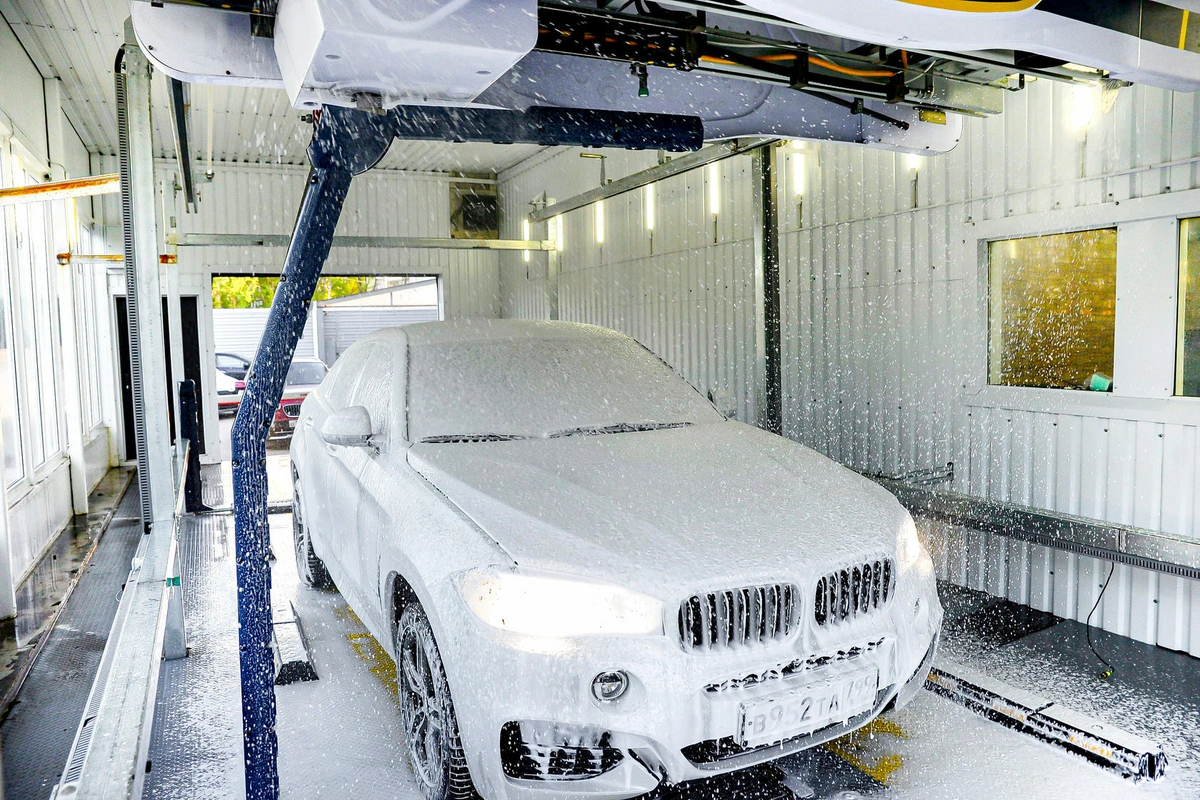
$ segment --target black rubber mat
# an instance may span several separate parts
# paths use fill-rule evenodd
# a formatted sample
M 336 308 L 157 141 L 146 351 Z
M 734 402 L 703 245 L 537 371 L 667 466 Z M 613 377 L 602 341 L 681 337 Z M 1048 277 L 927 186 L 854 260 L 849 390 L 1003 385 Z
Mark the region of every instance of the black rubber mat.
M 943 625 L 943 640 L 956 640 L 959 647 L 986 648 L 1003 646 L 1058 624 L 1060 620 L 1051 613 L 968 589 L 947 584 L 939 584 L 939 595 L 945 610 Z
M 142 535 L 136 484 L 124 496 L 96 551 L 25 682 L 7 719 L 0 726 L 5 797 L 9 800 L 38 800 L 48 798 L 64 767 L 117 610 L 121 590 L 130 570 L 131 562 Z

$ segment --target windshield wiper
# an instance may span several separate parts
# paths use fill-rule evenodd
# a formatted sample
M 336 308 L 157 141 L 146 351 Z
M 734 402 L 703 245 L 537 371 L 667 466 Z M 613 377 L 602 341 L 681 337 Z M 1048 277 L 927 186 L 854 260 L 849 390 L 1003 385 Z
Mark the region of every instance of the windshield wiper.
M 639 423 L 620 423 L 603 426 L 589 426 L 566 429 L 550 433 L 547 438 L 558 438 L 577 435 L 597 435 L 638 432 L 679 428 L 690 426 L 694 423 L 688 422 L 658 423 L 652 422 L 641 422 Z
M 421 439 L 419 443 L 431 443 L 435 444 L 452 443 L 466 443 L 499 442 L 529 439 L 526 435 L 486 433 L 484 434 L 457 434 L 430 436 Z

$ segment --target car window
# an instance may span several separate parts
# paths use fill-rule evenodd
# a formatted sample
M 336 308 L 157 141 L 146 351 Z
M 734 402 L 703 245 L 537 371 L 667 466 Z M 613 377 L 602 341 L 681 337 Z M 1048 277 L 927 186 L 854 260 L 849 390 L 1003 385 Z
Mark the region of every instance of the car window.
M 350 405 L 348 401 L 363 371 L 365 354 L 359 349 L 351 348 L 339 358 L 331 369 L 327 378 L 322 384 L 320 392 L 334 411 Z
M 711 404 L 654 355 L 630 338 L 611 336 L 551 338 L 547 337 L 445 342 L 409 345 L 409 434 L 412 441 L 468 436 L 538 437 L 564 435 L 579 429 L 612 432 L 709 423 L 722 420 Z
M 303 362 L 293 362 L 290 366 L 285 380 L 286 385 L 318 385 L 324 378 L 327 371 L 323 363 L 308 361 Z
M 391 349 L 382 345 L 372 344 L 366 348 L 362 375 L 367 376 L 360 380 L 352 393 L 349 405 L 357 405 L 365 407 L 371 417 L 373 433 L 387 434 L 391 405 L 391 399 L 394 392 L 393 373 L 393 359 Z
M 227 355 L 217 355 L 217 364 L 219 369 L 226 370 L 235 368 L 240 365 L 239 361 Z

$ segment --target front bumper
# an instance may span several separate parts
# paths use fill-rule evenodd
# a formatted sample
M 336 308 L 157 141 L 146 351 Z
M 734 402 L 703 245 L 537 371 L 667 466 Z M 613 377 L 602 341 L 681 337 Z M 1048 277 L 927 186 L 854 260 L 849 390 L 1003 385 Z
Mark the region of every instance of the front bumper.
M 942 613 L 930 571 L 929 578 L 902 582 L 887 609 L 832 630 L 807 626 L 790 641 L 723 652 L 684 652 L 676 635 L 633 638 L 550 640 L 516 636 L 490 628 L 476 619 L 454 595 L 459 617 L 440 635 L 463 742 L 474 782 L 482 794 L 494 800 L 530 800 L 553 797 L 622 800 L 650 792 L 661 783 L 676 784 L 745 768 L 829 741 L 862 726 L 891 706 L 906 704 L 922 686 L 936 647 Z M 743 702 L 848 676 L 866 669 L 878 670 L 878 687 L 869 709 L 780 743 L 746 749 L 735 743 Z M 619 669 L 629 674 L 630 688 L 619 701 L 603 703 L 593 698 L 590 685 L 598 672 Z M 514 759 L 524 753 L 526 769 L 514 768 Z

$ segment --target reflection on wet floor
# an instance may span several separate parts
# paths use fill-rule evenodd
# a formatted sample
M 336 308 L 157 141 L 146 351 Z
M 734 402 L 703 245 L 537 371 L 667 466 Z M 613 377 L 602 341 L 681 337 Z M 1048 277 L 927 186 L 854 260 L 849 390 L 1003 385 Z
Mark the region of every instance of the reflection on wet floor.
M 1167 775 L 1161 783 L 1165 794 L 1169 785 L 1179 797 L 1200 798 L 1200 658 L 1092 628 L 1091 641 L 1113 668 L 1112 676 L 1101 678 L 1103 665 L 1089 647 L 1086 625 L 1019 606 L 1032 628 L 1024 635 L 1007 641 L 1003 631 L 983 636 L 978 618 L 997 615 L 988 607 L 999 601 L 985 594 L 957 587 L 938 587 L 948 608 L 944 630 L 956 630 L 955 635 L 944 635 L 941 656 L 987 676 L 1161 744 L 1168 759 Z M 1041 625 L 1034 615 L 1053 618 L 1052 625 Z M 952 604 L 960 618 L 951 619 Z
M 50 630 L 64 601 L 74 586 L 81 569 L 86 565 L 134 474 L 133 468 L 117 468 L 109 471 L 89 497 L 89 514 L 75 516 L 55 539 L 28 575 L 16 589 L 16 619 L 0 622 L 0 720 L 6 715 L 46 633 Z

